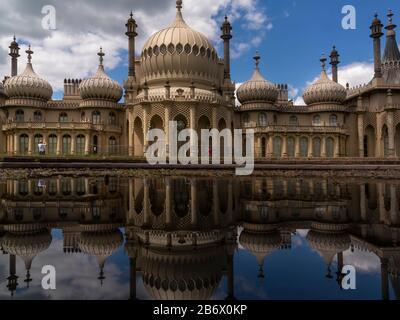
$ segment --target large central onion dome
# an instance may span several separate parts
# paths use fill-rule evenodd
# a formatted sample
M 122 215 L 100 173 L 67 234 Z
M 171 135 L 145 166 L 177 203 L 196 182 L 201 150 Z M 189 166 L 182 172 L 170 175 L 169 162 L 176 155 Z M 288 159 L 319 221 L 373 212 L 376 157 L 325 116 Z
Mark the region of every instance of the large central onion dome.
M 264 78 L 261 73 L 259 67 L 260 57 L 258 52 L 254 58 L 256 64 L 256 68 L 253 75 L 251 79 L 240 86 L 237 91 L 237 95 L 238 99 L 242 105 L 253 103 L 267 103 L 274 104 L 277 100 L 279 95 L 279 91 L 276 85 L 269 81 Z
M 182 16 L 182 1 L 177 1 L 177 14 L 175 19 L 170 26 L 156 33 L 149 38 L 143 47 L 142 56 L 142 68 L 143 76 L 149 85 L 154 84 L 164 84 L 172 79 L 177 81 L 196 82 L 211 85 L 217 82 L 219 73 L 219 61 L 216 50 L 206 36 L 201 33 L 194 30 L 187 25 Z
M 100 58 L 100 63 L 96 74 L 92 77 L 83 81 L 82 82 L 79 87 L 81 97 L 85 100 L 106 100 L 114 102 L 118 102 L 121 98 L 123 94 L 123 91 L 118 82 L 111 79 L 105 72 L 103 64 L 103 60 L 105 55 L 100 47 L 100 52 L 97 54 Z
M 28 62 L 25 71 L 20 75 L 15 76 L 10 78 L 6 80 L 5 87 L 5 92 L 10 99 L 15 98 L 26 98 L 35 99 L 46 102 L 51 99 L 53 92 L 51 85 L 45 80 L 39 77 L 35 72 L 32 65 L 32 54 L 34 53 L 29 45 L 29 49 L 25 52 L 28 54 Z
M 327 75 L 325 69 L 325 64 L 327 60 L 324 55 L 320 59 L 322 66 L 322 71 L 319 80 L 309 86 L 304 92 L 303 96 L 304 100 L 307 105 L 324 104 L 342 104 L 346 99 L 347 94 L 345 88 L 341 85 L 331 80 Z

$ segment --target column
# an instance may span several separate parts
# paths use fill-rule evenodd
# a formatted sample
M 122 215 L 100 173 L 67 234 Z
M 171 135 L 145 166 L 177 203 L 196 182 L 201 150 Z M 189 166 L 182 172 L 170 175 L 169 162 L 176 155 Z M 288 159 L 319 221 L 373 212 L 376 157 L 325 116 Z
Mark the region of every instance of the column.
M 190 126 L 192 130 L 196 130 L 197 129 L 196 120 L 196 111 L 195 106 L 192 105 L 190 108 Z M 191 157 L 195 157 L 197 155 L 198 151 L 199 150 L 195 150 L 195 148 L 191 148 L 190 154 L 191 152 Z M 192 143 L 193 144 L 196 139 L 195 134 L 196 131 L 193 131 L 191 136 L 190 139 L 190 140 Z
M 143 134 L 144 142 L 143 146 L 144 146 L 143 154 L 145 154 L 147 150 L 148 145 L 147 136 L 149 130 L 148 129 L 148 111 L 146 106 L 144 106 L 143 109 Z
M 321 156 L 322 158 L 326 158 L 327 155 L 326 150 L 326 138 L 324 135 L 321 139 Z
M 282 158 L 287 158 L 288 154 L 287 145 L 287 139 L 286 135 L 283 135 L 282 138 Z
M 382 300 L 389 300 L 389 286 L 388 267 L 388 259 L 386 258 L 381 258 L 381 284 Z
M 144 178 L 144 216 L 144 225 L 148 225 L 150 221 L 149 213 L 149 182 L 147 178 Z
M 198 221 L 197 212 L 197 182 L 196 178 L 193 178 L 191 181 L 191 224 L 193 227 L 197 226 Z
M 34 143 L 34 139 L 33 134 L 29 134 L 28 147 L 28 154 L 31 155 L 34 153 L 35 148 Z
M 364 184 L 360 186 L 360 213 L 362 222 L 367 222 L 367 218 L 366 203 L 366 188 L 365 184 Z
M 388 136 L 388 156 L 390 157 L 394 157 L 395 155 L 395 137 L 394 120 L 394 116 L 393 111 L 388 111 L 387 116 Z
M 60 132 L 57 136 L 57 156 L 60 156 L 62 151 L 62 135 Z
M 75 155 L 76 151 L 76 137 L 75 135 L 71 135 L 71 155 Z
M 165 120 L 165 125 L 164 123 L 165 130 L 166 142 L 165 140 L 166 148 L 166 152 L 167 158 L 169 155 L 169 122 L 171 121 L 170 118 L 170 106 L 167 106 L 165 109 L 165 116 L 164 114 Z
M 91 138 L 89 134 L 88 133 L 85 137 L 85 155 L 89 155 L 90 153 L 90 142 Z
M 313 141 L 312 136 L 309 137 L 308 150 L 308 157 L 311 158 L 313 157 Z
M 134 123 L 132 121 L 132 113 L 133 112 L 129 111 L 128 116 L 128 155 L 133 158 L 134 154 L 133 137 L 133 127 Z
M 272 134 L 268 136 L 267 153 L 268 158 L 272 158 L 273 156 L 273 136 Z
M 165 205 L 166 215 L 165 222 L 167 226 L 171 225 L 172 221 L 171 210 L 171 178 L 166 176 L 165 181 L 166 194 L 165 199 Z
M 340 140 L 339 136 L 335 136 L 334 141 L 334 156 L 335 158 L 339 158 L 340 156 Z
M 256 139 L 255 144 L 256 148 L 255 153 L 255 157 L 257 158 L 261 158 L 262 156 L 262 144 L 261 146 L 262 141 L 261 136 L 256 136 L 255 141 Z
M 300 158 L 301 156 L 300 141 L 300 136 L 297 135 L 295 139 L 295 156 L 296 158 Z
M 399 209 L 397 196 L 396 187 L 394 184 L 390 185 L 390 190 L 391 206 L 390 213 L 391 211 L 390 217 L 391 215 L 390 221 L 392 226 L 397 226 L 398 222 Z
M 218 108 L 214 107 L 212 109 L 212 129 L 218 129 L 217 116 L 217 109 Z
M 18 134 L 15 134 L 14 137 L 14 154 L 17 155 L 20 153 L 19 139 Z
M 359 157 L 362 158 L 364 157 L 365 150 L 364 149 L 364 134 L 365 136 L 364 129 L 364 116 L 363 114 L 359 114 L 358 117 L 358 141 Z

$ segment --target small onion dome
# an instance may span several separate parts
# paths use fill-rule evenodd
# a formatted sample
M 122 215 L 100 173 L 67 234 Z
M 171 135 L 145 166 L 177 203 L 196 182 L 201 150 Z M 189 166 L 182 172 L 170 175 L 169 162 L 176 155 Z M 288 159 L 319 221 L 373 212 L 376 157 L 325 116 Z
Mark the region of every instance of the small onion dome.
M 256 68 L 253 75 L 251 79 L 240 86 L 237 91 L 237 97 L 241 104 L 260 102 L 269 103 L 274 104 L 277 100 L 279 95 L 279 91 L 276 85 L 269 81 L 264 78 L 261 73 L 259 68 L 260 58 L 258 51 L 255 57 L 254 57 Z
M 32 262 L 35 257 L 42 252 L 47 250 L 50 246 L 52 241 L 52 237 L 50 233 L 47 229 L 42 229 L 34 232 L 24 233 L 26 232 L 18 233 L 6 233 L 2 241 L 2 247 L 7 253 L 21 257 L 25 261 L 26 270 L 30 270 Z
M 265 258 L 271 254 L 275 251 L 280 249 L 282 245 L 282 238 L 280 233 L 278 230 L 274 229 L 268 231 L 260 232 L 254 232 L 250 230 L 245 229 L 240 236 L 239 242 L 246 250 L 250 252 L 256 257 L 258 264 L 260 268 L 260 272 L 259 277 L 262 278 L 264 277 L 264 273 L 263 269 Z
M 112 80 L 105 72 L 103 62 L 105 54 L 103 52 L 101 47 L 98 54 L 100 62 L 97 72 L 94 76 L 81 82 L 79 88 L 82 99 L 87 100 L 106 100 L 116 102 L 120 100 L 123 94 L 123 90 L 117 81 Z
M 192 300 L 201 301 L 211 299 L 213 294 L 220 284 L 225 263 L 224 248 L 219 246 L 207 247 L 199 247 L 195 250 L 178 248 L 172 252 L 161 248 L 142 248 L 139 256 L 144 286 L 151 297 L 156 300 Z
M 5 87 L 5 93 L 10 99 L 15 98 L 28 98 L 37 99 L 46 102 L 51 99 L 53 92 L 51 85 L 45 80 L 39 77 L 35 72 L 32 65 L 32 54 L 34 53 L 29 45 L 29 49 L 25 52 L 28 54 L 28 62 L 25 71 L 20 75 L 15 76 L 10 78 L 6 80 Z
M 320 59 L 322 66 L 322 71 L 319 80 L 309 86 L 304 92 L 303 96 L 304 100 L 307 105 L 324 104 L 332 103 L 333 104 L 342 104 L 345 100 L 347 95 L 346 90 L 343 86 L 329 79 L 326 73 L 325 68 L 326 59 L 324 55 Z
M 327 224 L 325 228 L 323 224 L 319 224 L 321 228 L 318 229 L 314 228 L 310 230 L 307 236 L 307 240 L 310 246 L 313 250 L 317 251 L 321 254 L 325 261 L 328 266 L 330 266 L 335 256 L 336 255 L 349 249 L 351 245 L 351 239 L 348 233 L 345 228 L 348 226 L 344 225 L 341 229 L 339 224 L 337 230 L 338 231 L 332 231 L 336 228 L 330 228 L 334 225 Z

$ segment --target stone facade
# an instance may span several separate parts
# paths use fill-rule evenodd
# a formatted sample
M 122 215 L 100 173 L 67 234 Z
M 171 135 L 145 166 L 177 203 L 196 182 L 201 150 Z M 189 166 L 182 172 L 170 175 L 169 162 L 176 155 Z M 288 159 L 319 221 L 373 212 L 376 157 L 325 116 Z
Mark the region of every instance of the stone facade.
M 219 129 L 232 128 L 255 131 L 255 154 L 258 159 L 299 159 L 352 157 L 389 158 L 400 157 L 400 56 L 393 21 L 393 13 L 389 11 L 384 54 L 381 58 L 381 38 L 384 34 L 382 22 L 376 16 L 371 25 L 375 73 L 373 79 L 366 85 L 354 88 L 345 88 L 338 83 L 339 52 L 334 47 L 330 55 L 333 77 L 329 78 L 326 71 L 326 57 L 321 58 L 322 68 L 321 77 L 304 91 L 304 106 L 294 104 L 288 97 L 288 85 L 276 84 L 264 78 L 259 67 L 260 55 L 255 56 L 256 69 L 252 78 L 241 86 L 236 92 L 240 105 L 235 104 L 235 84 L 231 78 L 230 46 L 232 28 L 227 17 L 223 23 L 221 39 L 224 43 L 224 59 L 219 58 L 216 50 L 207 38 L 187 25 L 182 14 L 182 1 L 177 1 L 177 14 L 170 26 L 154 34 L 145 44 L 140 57 L 135 57 L 135 41 L 137 34 L 137 25 L 132 15 L 126 23 L 129 48 L 129 66 L 128 77 L 124 84 L 124 99 L 121 103 L 122 89 L 118 84 L 107 76 L 102 65 L 104 53 L 99 51 L 100 61 L 99 69 L 94 76 L 83 81 L 78 79 L 65 79 L 64 99 L 57 101 L 51 100 L 52 89 L 50 85 L 33 71 L 32 52 L 29 48 L 27 69 L 21 74 L 17 75 L 18 44 L 15 40 L 10 44 L 11 74 L 0 86 L 1 123 L 0 142 L 0 153 L 11 156 L 28 155 L 37 155 L 39 141 L 47 143 L 47 154 L 54 156 L 79 156 L 100 155 L 108 157 L 121 156 L 142 158 L 149 145 L 145 138 L 149 129 L 163 129 L 168 137 L 169 121 L 177 121 L 179 130 L 190 128 L 197 130 L 214 128 Z

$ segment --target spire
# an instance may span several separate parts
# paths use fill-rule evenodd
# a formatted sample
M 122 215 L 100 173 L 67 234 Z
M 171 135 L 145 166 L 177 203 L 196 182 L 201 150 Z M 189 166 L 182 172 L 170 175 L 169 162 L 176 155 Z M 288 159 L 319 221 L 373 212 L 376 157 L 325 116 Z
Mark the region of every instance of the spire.
M 177 0 L 176 3 L 176 7 L 178 12 L 181 12 L 183 5 L 183 1 L 181 0 Z
M 32 55 L 35 53 L 31 50 L 31 46 L 30 44 L 27 51 L 26 49 L 26 53 L 28 54 L 28 63 L 31 64 L 32 60 Z
M 322 54 L 320 59 L 321 65 L 321 79 L 328 79 L 328 77 L 326 73 L 326 65 L 327 59 L 325 55 L 326 54 Z
M 254 57 L 253 58 L 255 61 L 255 65 L 257 70 L 259 70 L 259 66 L 261 58 L 260 53 L 259 55 L 259 51 L 256 51 L 256 53 Z
M 396 61 L 400 60 L 400 52 L 397 43 L 396 38 L 396 34 L 395 30 L 397 26 L 393 23 L 393 18 L 394 14 L 393 13 L 390 9 L 387 15 L 388 17 L 388 24 L 385 28 L 387 31 L 387 37 L 386 46 L 383 58 L 383 63 L 390 61 Z
M 13 39 L 9 47 L 10 50 L 9 55 L 11 58 L 11 76 L 16 76 L 18 72 L 18 59 L 20 56 L 19 52 L 20 50 L 19 46 L 16 40 L 16 36 L 14 34 Z
M 99 66 L 103 67 L 103 64 L 105 53 L 103 53 L 103 51 L 102 47 L 100 47 L 100 51 L 98 52 L 99 60 Z
M 334 45 L 330 55 L 330 63 L 332 67 L 332 75 L 333 81 L 338 82 L 338 66 L 340 62 L 339 59 L 340 56 Z

